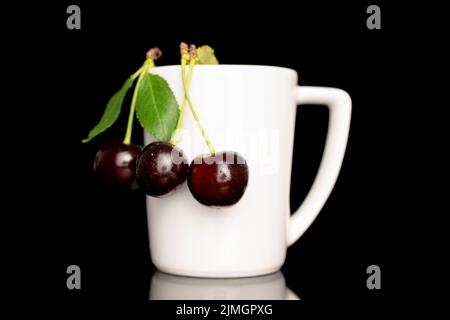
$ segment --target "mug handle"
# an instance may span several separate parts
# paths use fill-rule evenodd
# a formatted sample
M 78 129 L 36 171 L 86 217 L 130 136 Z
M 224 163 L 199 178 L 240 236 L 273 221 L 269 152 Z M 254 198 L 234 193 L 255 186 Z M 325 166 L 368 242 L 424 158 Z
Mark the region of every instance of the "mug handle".
M 298 86 L 295 90 L 295 98 L 297 105 L 306 104 L 311 104 L 326 105 L 329 109 L 329 119 L 327 136 L 321 163 L 314 181 L 310 190 L 305 199 L 298 209 L 288 218 L 287 243 L 289 246 L 296 242 L 312 223 L 324 205 L 330 194 L 336 182 L 342 163 L 347 143 L 350 125 L 351 113 L 351 99 L 348 93 L 340 89 L 326 87 Z

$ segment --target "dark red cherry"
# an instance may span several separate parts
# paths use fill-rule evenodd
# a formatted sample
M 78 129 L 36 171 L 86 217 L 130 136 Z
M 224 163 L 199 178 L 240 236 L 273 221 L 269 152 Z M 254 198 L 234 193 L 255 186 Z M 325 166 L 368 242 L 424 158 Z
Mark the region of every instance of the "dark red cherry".
M 168 194 L 186 180 L 189 166 L 187 160 L 180 149 L 171 143 L 163 142 L 153 142 L 145 147 L 138 159 L 137 164 L 137 181 L 142 190 L 148 195 L 158 197 L 163 196 Z
M 190 190 L 195 199 L 204 205 L 217 207 L 233 205 L 238 202 L 243 195 L 247 186 L 249 173 L 246 161 L 241 155 L 236 152 L 230 151 L 217 153 L 213 156 L 209 155 L 201 155 L 195 158 L 190 165 L 189 169 L 188 184 Z
M 141 151 L 141 147 L 133 144 L 125 144 L 118 140 L 111 140 L 102 144 L 96 154 L 94 164 L 94 169 L 97 174 L 106 184 L 115 188 L 126 189 L 137 189 L 138 187 L 135 174 L 136 172 L 136 161 Z

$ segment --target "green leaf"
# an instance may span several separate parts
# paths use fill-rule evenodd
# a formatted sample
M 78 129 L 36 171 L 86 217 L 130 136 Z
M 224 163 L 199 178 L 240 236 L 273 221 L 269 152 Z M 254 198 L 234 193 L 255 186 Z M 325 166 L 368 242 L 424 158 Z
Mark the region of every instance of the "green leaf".
M 108 129 L 117 119 L 120 113 L 122 104 L 125 96 L 127 92 L 133 84 L 134 79 L 131 77 L 129 77 L 122 86 L 120 90 L 113 95 L 108 102 L 103 114 L 98 124 L 89 132 L 88 137 L 82 140 L 83 144 L 89 141 L 96 136 L 101 133 Z
M 136 115 L 143 128 L 150 134 L 156 138 L 163 141 L 168 141 L 176 127 L 180 111 L 177 101 L 169 85 L 166 80 L 159 76 L 151 73 L 146 73 L 141 80 L 138 90 L 136 101 Z
M 199 59 L 199 63 L 202 64 L 219 64 L 218 60 L 217 59 L 214 54 L 214 49 L 206 45 L 202 46 L 197 49 L 197 54 Z

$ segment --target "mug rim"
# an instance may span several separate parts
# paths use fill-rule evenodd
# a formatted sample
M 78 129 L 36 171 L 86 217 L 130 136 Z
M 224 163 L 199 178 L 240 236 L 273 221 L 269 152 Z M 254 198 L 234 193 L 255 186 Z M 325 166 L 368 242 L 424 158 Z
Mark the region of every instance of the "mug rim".
M 294 75 L 297 75 L 297 71 L 293 69 L 285 67 L 268 65 L 262 65 L 240 64 L 196 64 L 194 68 L 207 69 L 223 69 L 234 68 L 257 69 L 271 69 L 275 71 L 281 71 L 291 73 Z M 170 69 L 181 68 L 181 65 L 164 65 L 160 66 L 156 66 L 150 69 L 149 71 L 156 69 L 160 70 L 161 69 Z M 186 66 L 189 67 L 189 65 Z

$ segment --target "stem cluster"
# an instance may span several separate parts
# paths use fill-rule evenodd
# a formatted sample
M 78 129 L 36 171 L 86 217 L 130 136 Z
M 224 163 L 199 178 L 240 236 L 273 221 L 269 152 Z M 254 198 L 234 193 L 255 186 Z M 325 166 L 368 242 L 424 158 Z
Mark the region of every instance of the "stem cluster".
M 193 71 L 195 66 L 199 61 L 197 54 L 197 50 L 194 44 L 189 46 L 185 43 L 183 41 L 180 45 L 181 63 L 181 69 L 182 83 L 184 91 L 184 96 L 181 109 L 180 115 L 177 124 L 175 132 L 171 142 L 174 144 L 178 144 L 180 133 L 180 129 L 182 125 L 185 110 L 186 106 L 186 101 L 189 106 L 191 112 L 196 122 L 207 145 L 211 155 L 215 155 L 215 150 L 210 140 L 206 134 L 205 130 L 201 124 L 198 116 L 189 95 L 190 84 L 192 76 Z M 189 61 L 189 70 L 186 78 L 186 66 Z

